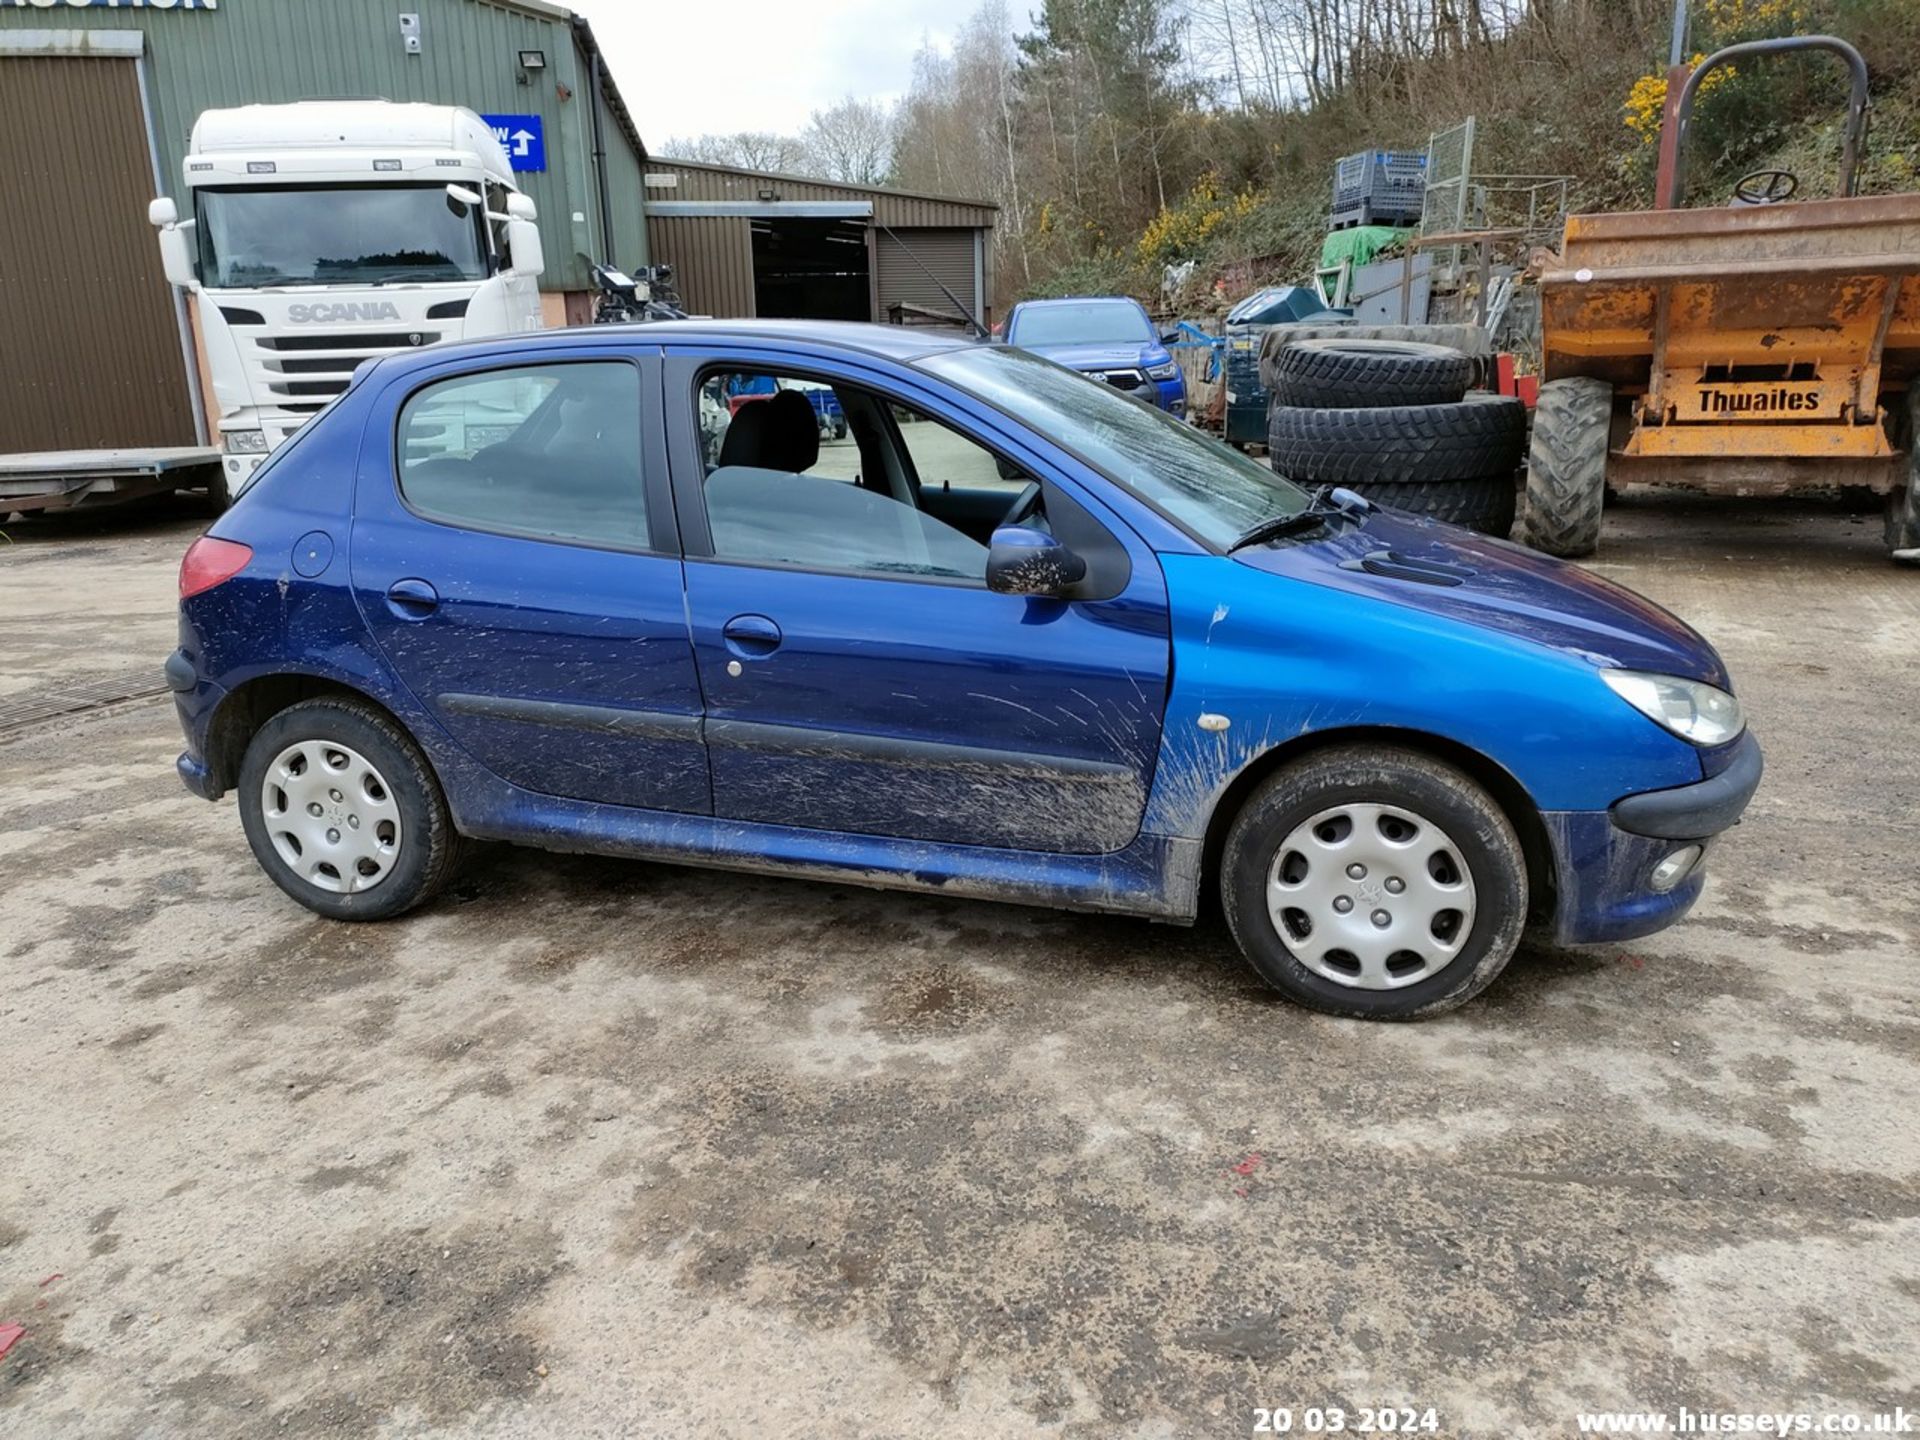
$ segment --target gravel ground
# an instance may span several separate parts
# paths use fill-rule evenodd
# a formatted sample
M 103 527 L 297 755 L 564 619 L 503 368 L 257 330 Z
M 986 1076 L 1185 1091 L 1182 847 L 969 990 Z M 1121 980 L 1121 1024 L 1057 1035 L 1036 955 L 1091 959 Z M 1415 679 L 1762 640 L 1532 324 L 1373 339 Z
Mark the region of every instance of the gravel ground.
M 254 867 L 233 810 L 188 797 L 170 772 L 179 737 L 168 705 L 141 698 L 0 737 L 0 1317 L 29 1331 L 0 1362 L 0 1432 L 12 1437 L 285 1435 L 1210 1436 L 1252 1433 L 1258 1407 L 1431 1405 L 1443 1436 L 1565 1436 L 1577 1409 L 1920 1409 L 1920 886 L 1919 577 L 1884 562 L 1877 524 L 1825 506 L 1634 496 L 1612 511 L 1600 568 L 1675 608 L 1721 645 L 1769 751 L 1769 779 L 1688 924 L 1633 946 L 1523 955 L 1480 1002 L 1427 1025 L 1363 1026 L 1309 1015 L 1262 992 L 1216 921 L 1191 929 L 495 848 L 431 910 L 383 927 L 332 926 L 291 905 Z M 14 528 L 0 550 L 0 700 L 157 662 L 173 644 L 172 567 L 196 524 L 182 505 Z

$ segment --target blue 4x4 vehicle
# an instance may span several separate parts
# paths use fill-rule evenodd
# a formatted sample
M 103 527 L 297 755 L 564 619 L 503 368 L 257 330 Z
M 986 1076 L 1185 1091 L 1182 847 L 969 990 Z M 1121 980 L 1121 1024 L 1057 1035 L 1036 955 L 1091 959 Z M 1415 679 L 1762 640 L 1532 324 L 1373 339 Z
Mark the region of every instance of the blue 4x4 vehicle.
M 166 664 L 188 740 L 179 773 L 204 798 L 235 792 L 249 844 L 273 881 L 313 911 L 347 920 L 394 916 L 434 894 L 469 837 L 1191 921 L 1216 886 L 1235 936 L 1261 974 L 1297 1000 L 1343 1014 L 1406 1017 L 1458 1004 L 1496 976 L 1530 922 L 1569 943 L 1635 937 L 1675 921 L 1701 892 L 1704 842 L 1735 821 L 1759 780 L 1760 760 L 1714 650 L 1655 605 L 1561 561 L 1378 508 L 1343 492 L 1317 498 L 1186 426 L 1019 350 L 861 325 L 674 322 L 510 337 L 383 358 L 270 462 L 182 562 L 180 650 Z M 751 375 L 832 387 L 852 441 L 824 448 L 806 395 L 783 386 L 715 428 L 698 417 Z
M 1060 299 L 1025 301 L 1014 306 L 1006 325 L 1006 342 L 1098 379 L 1138 400 L 1182 417 L 1187 411 L 1185 380 L 1163 338 L 1156 330 L 1144 307 L 1130 297 L 1076 297 Z

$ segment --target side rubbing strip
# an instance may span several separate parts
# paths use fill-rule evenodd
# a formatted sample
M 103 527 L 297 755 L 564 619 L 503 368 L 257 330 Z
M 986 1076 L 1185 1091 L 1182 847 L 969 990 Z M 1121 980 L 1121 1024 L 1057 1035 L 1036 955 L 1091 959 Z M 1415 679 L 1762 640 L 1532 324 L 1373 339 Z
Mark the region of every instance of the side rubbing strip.
M 705 732 L 709 745 L 741 750 L 764 751 L 829 760 L 844 760 L 938 769 L 986 768 L 1003 773 L 1022 773 L 1048 777 L 1074 775 L 1092 778 L 1131 778 L 1134 773 L 1130 766 L 1069 756 L 981 748 L 892 737 L 753 722 L 716 720 L 707 722 Z
M 477 718 L 512 721 L 645 739 L 676 740 L 698 743 L 702 740 L 702 718 L 697 715 L 637 710 L 503 696 L 444 693 L 437 700 L 450 713 Z

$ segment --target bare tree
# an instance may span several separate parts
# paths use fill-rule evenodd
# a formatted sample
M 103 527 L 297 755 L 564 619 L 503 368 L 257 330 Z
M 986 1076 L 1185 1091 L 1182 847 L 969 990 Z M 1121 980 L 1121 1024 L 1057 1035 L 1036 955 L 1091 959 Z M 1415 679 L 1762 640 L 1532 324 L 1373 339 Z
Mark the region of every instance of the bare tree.
M 895 146 L 896 127 L 894 114 L 878 103 L 847 97 L 838 104 L 812 114 L 803 136 L 815 174 L 844 183 L 875 186 L 886 181 L 892 172 Z
M 809 155 L 807 145 L 800 138 L 767 132 L 733 132 L 735 133 L 669 138 L 658 152 L 667 157 L 746 169 L 790 173 L 805 171 L 808 167 Z

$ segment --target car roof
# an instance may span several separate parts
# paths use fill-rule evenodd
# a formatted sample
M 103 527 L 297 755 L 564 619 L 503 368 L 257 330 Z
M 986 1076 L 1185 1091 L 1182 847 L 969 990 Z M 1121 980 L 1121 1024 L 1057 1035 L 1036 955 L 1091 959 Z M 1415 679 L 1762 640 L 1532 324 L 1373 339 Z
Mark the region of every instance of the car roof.
M 866 323 L 804 320 L 690 319 L 607 325 L 590 325 L 506 334 L 392 353 L 373 363 L 372 370 L 386 375 L 451 359 L 484 359 L 505 354 L 527 356 L 548 348 L 577 348 L 583 345 L 619 346 L 713 342 L 768 342 L 825 347 L 901 362 L 988 343 L 960 333 Z
M 1144 309 L 1140 302 L 1132 296 L 1120 295 L 1076 295 L 1021 301 L 1017 308 L 1041 308 L 1051 306 L 1074 304 L 1101 303 L 1124 304 Z

